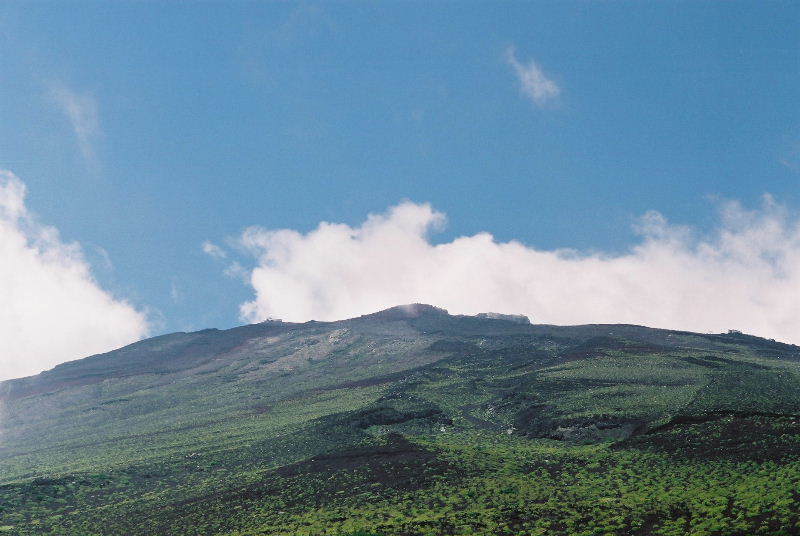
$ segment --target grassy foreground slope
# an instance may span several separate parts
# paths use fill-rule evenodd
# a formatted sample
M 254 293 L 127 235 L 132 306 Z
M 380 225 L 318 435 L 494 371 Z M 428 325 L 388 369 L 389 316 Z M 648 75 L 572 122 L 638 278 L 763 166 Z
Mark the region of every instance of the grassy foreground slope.
M 344 322 L 298 324 L 271 322 L 224 331 L 210 330 L 161 336 L 113 352 L 61 365 L 38 376 L 0 383 L 0 534 L 161 535 L 352 534 L 360 531 L 388 535 L 484 534 L 489 535 L 782 535 L 800 534 L 800 348 L 741 334 L 704 335 L 624 325 L 555 326 L 531 325 L 514 318 L 455 316 L 427 305 L 402 306 Z

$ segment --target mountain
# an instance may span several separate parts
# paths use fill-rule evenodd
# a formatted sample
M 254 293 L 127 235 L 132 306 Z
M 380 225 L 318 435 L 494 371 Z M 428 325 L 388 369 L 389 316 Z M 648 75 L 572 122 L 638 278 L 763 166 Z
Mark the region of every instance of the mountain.
M 0 383 L 0 534 L 119 535 L 287 535 L 291 534 L 472 535 L 787 535 L 800 533 L 800 347 L 733 332 L 709 335 L 625 325 L 556 326 L 532 324 L 526 318 L 488 313 L 475 316 L 452 315 L 436 307 L 414 303 L 343 321 L 294 323 L 273 320 L 223 331 L 213 329 L 154 337 L 111 352 L 63 364 L 39 375 Z

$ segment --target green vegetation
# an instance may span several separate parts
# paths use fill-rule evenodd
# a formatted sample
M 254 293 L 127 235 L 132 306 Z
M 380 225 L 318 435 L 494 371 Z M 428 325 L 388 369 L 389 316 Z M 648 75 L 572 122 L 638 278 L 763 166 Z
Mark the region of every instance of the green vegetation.
M 169 335 L 59 367 L 36 377 L 0 383 L 0 534 L 118 535 L 305 535 L 358 536 L 464 535 L 703 536 L 800 535 L 800 348 L 739 334 L 703 335 L 630 326 L 536 326 L 500 319 L 451 316 L 430 307 L 391 310 L 344 322 L 295 324 L 273 322 L 231 330 Z

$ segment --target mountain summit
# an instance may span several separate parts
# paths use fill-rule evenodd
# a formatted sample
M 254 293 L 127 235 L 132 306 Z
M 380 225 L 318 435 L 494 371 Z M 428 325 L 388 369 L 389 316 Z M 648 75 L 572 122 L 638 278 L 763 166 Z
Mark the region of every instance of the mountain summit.
M 359 318 L 371 318 L 389 320 L 394 320 L 418 318 L 425 315 L 448 315 L 448 311 L 441 308 L 426 304 L 419 303 L 409 304 L 397 306 L 366 315 Z
M 797 519 L 797 499 L 787 482 L 800 482 L 800 348 L 735 332 L 711 335 L 620 325 L 555 326 L 531 324 L 526 317 L 496 314 L 454 315 L 432 305 L 410 304 L 343 321 L 297 323 L 273 321 L 228 329 L 162 335 L 111 352 L 65 363 L 39 375 L 0 383 L 0 533 L 27 534 L 340 534 L 359 529 L 382 534 L 677 534 L 715 516 L 741 533 L 771 534 Z M 682 486 L 696 495 L 674 494 Z

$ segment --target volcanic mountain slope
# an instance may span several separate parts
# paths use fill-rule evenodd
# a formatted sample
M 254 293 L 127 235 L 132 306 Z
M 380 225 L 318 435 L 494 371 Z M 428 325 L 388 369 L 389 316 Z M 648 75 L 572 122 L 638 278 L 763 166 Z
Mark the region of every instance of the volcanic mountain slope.
M 705 335 L 624 325 L 546 326 L 503 315 L 456 316 L 431 306 L 415 304 L 339 322 L 288 323 L 273 321 L 231 329 L 166 335 L 60 366 L 39 375 L 0 383 L 0 534 L 349 534 L 358 531 L 389 535 L 486 534 L 698 534 L 799 534 L 800 519 L 800 348 L 738 333 Z

